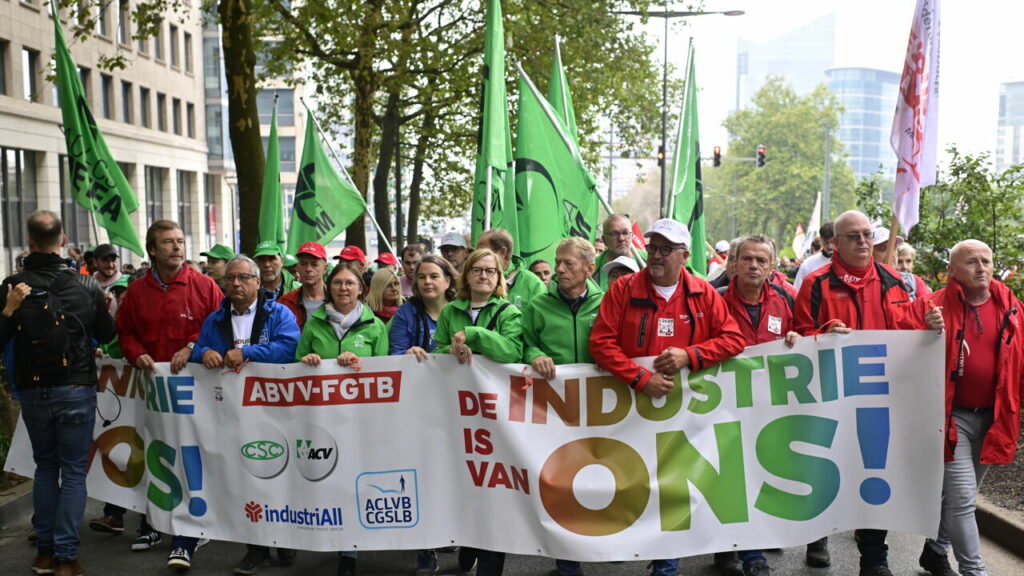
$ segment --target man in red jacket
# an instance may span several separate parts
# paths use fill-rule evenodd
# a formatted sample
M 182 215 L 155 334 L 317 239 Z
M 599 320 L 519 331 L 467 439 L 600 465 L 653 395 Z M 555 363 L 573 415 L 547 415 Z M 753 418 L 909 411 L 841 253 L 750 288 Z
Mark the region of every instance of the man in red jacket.
M 157 220 L 147 230 L 146 247 L 153 264 L 151 270 L 137 281 L 131 283 L 120 305 L 117 320 L 118 333 L 124 358 L 137 368 L 155 372 L 157 362 L 170 362 L 171 373 L 178 373 L 187 363 L 206 317 L 218 309 L 224 294 L 214 281 L 185 265 L 185 238 L 179 224 L 168 220 Z M 172 542 L 172 552 L 168 561 L 168 567 L 188 569 L 198 542 L 196 538 L 175 536 Z M 140 537 L 131 545 L 134 551 L 145 551 L 160 542 L 161 536 L 144 522 L 140 529 Z
M 922 296 L 915 308 L 941 309 L 946 325 L 946 365 L 945 410 L 947 435 L 940 524 L 937 540 L 927 540 L 919 561 L 921 566 L 935 576 L 955 576 L 948 559 L 948 550 L 951 544 L 962 576 L 978 576 L 987 573 L 980 555 L 979 533 L 975 517 L 975 500 L 988 467 L 1013 463 L 1020 426 L 1019 406 L 1024 384 L 1024 340 L 1020 324 L 1021 303 L 1003 283 L 993 279 L 992 249 L 978 240 L 964 240 L 950 251 L 948 286 L 933 294 Z
M 848 210 L 835 219 L 834 253 L 830 262 L 807 276 L 801 286 L 795 308 L 795 330 L 804 336 L 827 332 L 848 333 L 853 330 L 919 329 L 925 324 L 934 329 L 941 329 L 943 323 L 941 313 L 929 311 L 924 318 L 911 310 L 909 297 L 898 272 L 885 265 L 875 262 L 872 256 L 873 231 L 870 221 L 862 212 Z M 887 560 L 886 530 L 860 529 L 855 532 L 860 554 L 860 576 L 891 576 Z M 827 547 L 823 556 L 827 559 Z M 808 563 L 812 560 L 809 552 Z
M 734 356 L 744 349 L 744 340 L 723 299 L 706 281 L 691 275 L 685 269 L 691 238 L 685 225 L 670 219 L 660 219 L 644 235 L 648 240 L 648 267 L 610 286 L 602 303 L 590 337 L 590 352 L 596 362 L 632 388 L 659 399 L 673 390 L 675 374 L 683 368 L 702 369 Z M 676 573 L 678 559 L 654 560 L 651 576 L 670 576 Z M 633 358 L 655 356 L 653 371 L 639 366 Z

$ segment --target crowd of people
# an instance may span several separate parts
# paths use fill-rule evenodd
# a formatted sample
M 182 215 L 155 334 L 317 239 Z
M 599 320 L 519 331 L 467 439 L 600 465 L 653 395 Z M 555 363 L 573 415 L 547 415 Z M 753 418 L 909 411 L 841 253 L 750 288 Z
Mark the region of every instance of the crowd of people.
M 903 242 L 897 252 L 898 269 L 884 263 L 889 231 L 875 226 L 859 211 L 846 212 L 820 229 L 820 251 L 802 261 L 793 283 L 781 271 L 774 240 L 756 234 L 716 243 L 707 281 L 687 268 L 693 238 L 685 225 L 669 219 L 656 220 L 644 234 L 645 251 L 635 247 L 630 218 L 615 213 L 603 221 L 599 246 L 575 237 L 559 243 L 554 261 L 523 262 L 506 230 L 487 230 L 473 247 L 457 231 L 443 235 L 436 255 L 417 243 L 377 257 L 375 268 L 358 246 L 347 246 L 330 262 L 325 246 L 308 241 L 290 256 L 272 242 L 259 243 L 250 258 L 220 244 L 203 253 L 206 270 L 185 260 L 185 236 L 176 222 L 159 219 L 145 233 L 150 264 L 135 271 L 117 266 L 117 251 L 106 243 L 83 255 L 62 256 L 67 240 L 57 214 L 39 210 L 28 217 L 29 253 L 19 260 L 19 271 L 0 286 L 0 344 L 4 344 L 36 463 L 33 524 L 37 553 L 31 568 L 36 574 L 80 575 L 79 532 L 85 508 L 85 474 L 95 415 L 96 355 L 120 357 L 143 371 L 165 362 L 175 374 L 191 362 L 213 369 L 242 369 L 246 362 L 358 365 L 360 358 L 409 354 L 424 362 L 434 354 L 450 354 L 464 366 L 480 355 L 496 362 L 527 364 L 539 378 L 557 379 L 560 365 L 595 362 L 635 392 L 658 398 L 672 392 L 679 371 L 714 366 L 754 344 L 856 330 L 944 330 L 946 345 L 945 413 L 947 436 L 939 537 L 925 541 L 919 564 L 934 576 L 951 576 L 950 547 L 963 575 L 984 575 L 973 503 L 988 466 L 1012 462 L 1018 433 L 1024 337 L 1017 337 L 1020 301 L 993 274 L 992 251 L 980 241 L 964 240 L 951 247 L 946 287 L 934 293 L 912 273 L 914 250 Z M 885 530 L 856 530 L 861 576 L 889 576 Z M 763 550 L 715 553 L 714 563 L 726 576 L 765 576 L 771 573 Z M 459 567 L 487 576 L 503 573 L 504 552 L 460 548 Z M 203 539 L 172 534 L 168 567 L 188 570 Z M 272 549 L 250 544 L 233 572 L 252 575 L 272 560 Z M 116 535 L 125 532 L 125 509 L 109 504 L 89 528 Z M 142 516 L 131 550 L 146 551 L 164 539 Z M 830 566 L 827 537 L 808 544 L 805 559 L 810 566 Z M 419 551 L 417 574 L 437 571 L 437 551 Z M 356 574 L 356 553 L 339 552 L 338 575 Z M 651 576 L 676 574 L 677 558 L 652 561 Z M 555 560 L 560 576 L 582 575 L 580 562 Z M 293 563 L 296 550 L 277 549 L 277 562 Z M 654 357 L 651 369 L 636 363 L 641 357 Z

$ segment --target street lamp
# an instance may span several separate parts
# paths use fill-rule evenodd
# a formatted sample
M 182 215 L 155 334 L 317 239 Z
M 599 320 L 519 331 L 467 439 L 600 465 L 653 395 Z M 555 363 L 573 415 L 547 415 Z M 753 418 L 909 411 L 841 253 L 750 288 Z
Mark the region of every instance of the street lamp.
M 660 150 L 662 155 L 660 194 L 660 211 L 663 212 L 667 203 L 667 118 L 668 114 L 667 85 L 668 32 L 670 19 L 709 15 L 739 16 L 746 13 L 741 10 L 713 11 L 669 11 L 666 1 L 663 11 L 659 12 L 623 11 L 615 11 L 616 14 L 639 16 L 658 17 L 664 19 L 663 68 L 661 140 Z M 668 216 L 662 213 L 663 218 Z

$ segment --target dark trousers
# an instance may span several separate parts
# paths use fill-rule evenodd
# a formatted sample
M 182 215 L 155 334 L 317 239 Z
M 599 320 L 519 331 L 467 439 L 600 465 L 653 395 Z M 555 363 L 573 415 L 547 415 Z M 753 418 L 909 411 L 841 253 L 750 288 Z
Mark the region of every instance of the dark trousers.
M 503 552 L 499 552 L 484 550 L 478 550 L 478 563 L 476 571 L 477 576 L 502 576 L 506 554 Z
M 887 553 L 888 547 L 885 541 L 887 534 L 887 530 L 869 529 L 860 529 L 855 531 L 855 537 L 860 555 L 860 568 L 866 568 L 880 566 L 888 566 L 887 559 Z

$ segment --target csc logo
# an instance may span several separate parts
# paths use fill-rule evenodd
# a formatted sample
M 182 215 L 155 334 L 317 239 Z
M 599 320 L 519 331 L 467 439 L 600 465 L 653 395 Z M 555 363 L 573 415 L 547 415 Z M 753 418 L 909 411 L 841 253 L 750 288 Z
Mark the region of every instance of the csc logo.
M 241 450 L 243 457 L 253 460 L 262 461 L 267 461 L 286 456 L 287 452 L 284 446 L 278 443 L 267 440 L 261 440 L 248 443 L 242 446 Z

